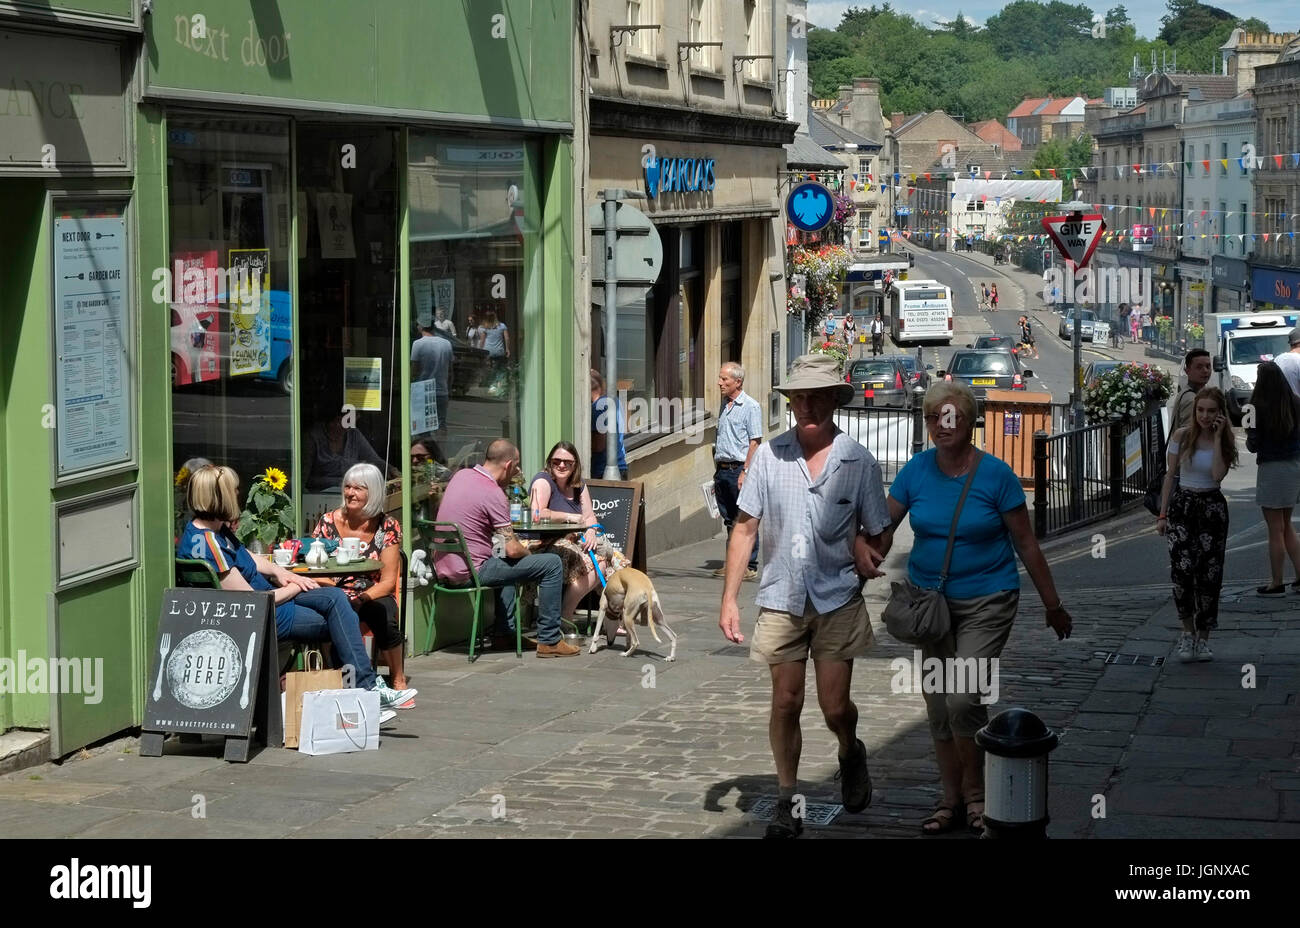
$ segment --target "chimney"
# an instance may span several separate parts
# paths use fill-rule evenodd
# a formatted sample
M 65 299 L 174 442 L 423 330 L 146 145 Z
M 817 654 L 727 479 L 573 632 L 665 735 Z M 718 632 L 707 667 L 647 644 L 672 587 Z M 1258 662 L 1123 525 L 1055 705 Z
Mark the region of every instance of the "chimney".
M 853 88 L 849 85 L 840 85 L 838 89 L 838 102 L 847 104 L 851 103 L 853 91 Z
M 904 122 L 906 118 L 905 113 L 896 111 L 891 112 L 890 121 L 891 129 L 897 130 Z
M 862 77 L 855 77 L 853 81 L 851 111 L 852 119 L 848 127 L 853 131 L 875 142 L 883 142 L 884 132 L 883 117 L 880 105 L 880 81 L 874 78 Z

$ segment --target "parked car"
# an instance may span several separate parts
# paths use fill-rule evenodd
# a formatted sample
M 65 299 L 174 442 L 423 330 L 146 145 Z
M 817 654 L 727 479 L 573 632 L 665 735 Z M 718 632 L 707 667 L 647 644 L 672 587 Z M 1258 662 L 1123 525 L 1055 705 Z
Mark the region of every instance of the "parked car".
M 903 367 L 909 379 L 909 387 L 914 388 L 918 386 L 928 390 L 932 379 L 929 371 L 933 369 L 933 365 L 926 365 L 925 369 L 921 369 L 916 357 L 911 354 L 898 354 L 896 355 L 887 355 L 882 357 L 895 360 Z
M 1072 322 L 1077 312 L 1080 319 L 1081 341 L 1092 341 L 1094 336 L 1094 330 L 1096 319 L 1095 311 L 1089 310 L 1078 310 L 1074 307 L 1070 307 L 1060 322 L 1058 334 L 1061 339 L 1072 340 Z
M 874 358 L 865 358 L 850 362 L 845 380 L 858 388 L 861 392 L 850 405 L 856 407 L 891 407 L 911 409 L 911 376 L 894 356 L 878 356 Z
M 957 351 L 953 356 L 946 370 L 939 373 L 946 381 L 959 380 L 967 383 L 976 397 L 979 417 L 983 416 L 984 399 L 989 389 L 1026 390 L 1026 381 L 1034 376 L 1032 371 L 1022 366 L 1017 355 L 1010 350 L 1004 349 L 970 349 Z
M 1083 370 L 1082 381 L 1082 385 L 1085 386 L 1109 371 L 1118 367 L 1127 362 L 1114 360 L 1098 360 L 1094 361 L 1090 361 Z
M 170 332 L 172 384 L 177 387 L 229 377 L 231 307 L 170 303 Z M 275 384 L 286 396 L 292 392 L 292 310 L 289 292 L 272 289 L 269 293 L 270 323 L 269 342 L 259 358 L 264 368 L 254 376 L 258 381 Z

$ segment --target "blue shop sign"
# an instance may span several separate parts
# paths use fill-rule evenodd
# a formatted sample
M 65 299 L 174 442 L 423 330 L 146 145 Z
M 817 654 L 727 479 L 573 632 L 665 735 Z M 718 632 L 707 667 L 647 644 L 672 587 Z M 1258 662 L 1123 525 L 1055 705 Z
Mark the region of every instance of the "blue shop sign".
M 1266 303 L 1300 308 L 1300 273 L 1260 268 L 1255 268 L 1252 275 L 1253 289 L 1253 298 L 1256 303 Z
M 828 188 L 817 182 L 803 182 L 794 187 L 786 201 L 786 213 L 788 221 L 798 229 L 805 232 L 818 232 L 827 226 L 833 219 L 835 210 L 833 197 Z
M 715 160 L 711 158 L 693 157 L 659 157 L 645 161 L 646 192 L 650 199 L 656 199 L 664 193 L 705 192 L 713 191 L 716 185 Z

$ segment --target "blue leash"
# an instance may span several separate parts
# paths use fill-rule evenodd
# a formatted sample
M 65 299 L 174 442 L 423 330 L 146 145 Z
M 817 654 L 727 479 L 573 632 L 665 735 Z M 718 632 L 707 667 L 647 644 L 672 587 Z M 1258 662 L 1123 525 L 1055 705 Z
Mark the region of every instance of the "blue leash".
M 591 561 L 603 588 L 607 586 L 606 578 L 603 574 L 593 551 L 589 550 L 587 553 Z M 603 534 L 603 526 L 597 523 L 594 527 Z

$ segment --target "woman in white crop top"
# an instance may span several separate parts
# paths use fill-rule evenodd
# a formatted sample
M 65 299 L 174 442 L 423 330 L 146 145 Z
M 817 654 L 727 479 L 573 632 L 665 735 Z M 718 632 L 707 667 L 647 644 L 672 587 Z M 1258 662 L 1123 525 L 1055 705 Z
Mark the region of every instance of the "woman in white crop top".
M 1210 631 L 1217 626 L 1218 601 L 1222 584 L 1228 525 L 1228 506 L 1219 488 L 1230 467 L 1237 463 L 1236 443 L 1223 392 L 1214 387 L 1206 387 L 1197 392 L 1191 425 L 1175 431 L 1170 437 L 1157 531 L 1169 539 L 1173 595 L 1183 628 L 1177 648 L 1180 661 L 1210 661 L 1213 655 L 1208 643 Z M 1176 476 L 1180 485 L 1173 486 Z

